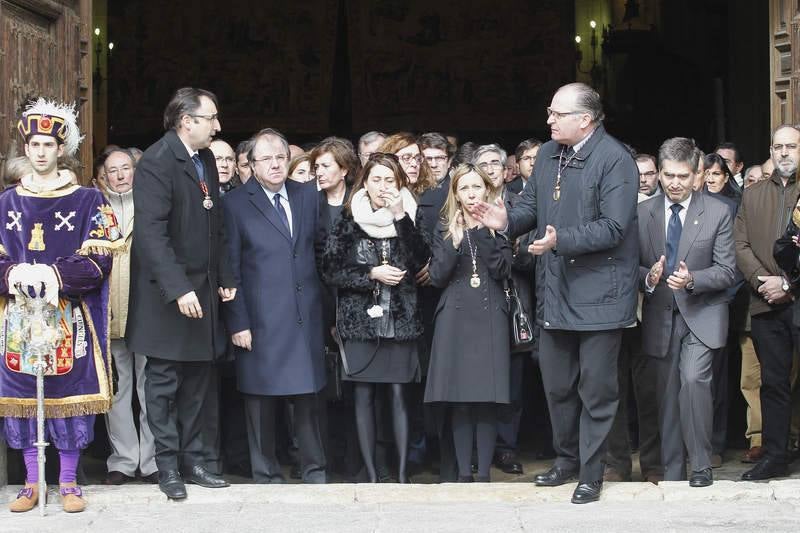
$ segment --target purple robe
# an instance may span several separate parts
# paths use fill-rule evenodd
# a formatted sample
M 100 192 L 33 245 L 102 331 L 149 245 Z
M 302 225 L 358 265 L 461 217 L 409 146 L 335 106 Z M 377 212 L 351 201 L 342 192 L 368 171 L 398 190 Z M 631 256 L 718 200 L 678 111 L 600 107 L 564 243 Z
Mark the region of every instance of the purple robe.
M 7 285 L 9 268 L 21 263 L 53 265 L 59 280 L 59 305 L 63 335 L 57 351 L 58 371 L 45 377 L 46 437 L 59 449 L 84 449 L 93 439 L 92 428 L 95 414 L 109 411 L 113 397 L 108 329 L 109 325 L 109 293 L 108 276 L 111 270 L 113 249 L 125 246 L 113 213 L 100 191 L 71 185 L 46 193 L 33 193 L 20 186 L 0 194 L 0 416 L 4 417 L 4 434 L 10 448 L 29 448 L 36 439 L 36 376 L 21 371 L 24 341 L 8 333 L 13 332 L 10 306 L 12 302 Z

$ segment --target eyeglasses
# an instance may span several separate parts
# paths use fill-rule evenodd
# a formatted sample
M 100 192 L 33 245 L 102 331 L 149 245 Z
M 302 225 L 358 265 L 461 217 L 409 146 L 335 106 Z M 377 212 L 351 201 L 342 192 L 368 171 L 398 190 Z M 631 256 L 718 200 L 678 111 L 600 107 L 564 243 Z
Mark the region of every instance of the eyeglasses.
M 220 157 L 215 157 L 215 161 L 218 163 L 222 163 L 223 162 L 229 164 L 233 164 L 236 160 L 232 157 L 224 157 L 218 156 Z
M 792 143 L 794 144 L 776 144 L 772 145 L 772 149 L 776 152 L 780 152 L 784 150 L 785 149 L 789 151 L 792 151 L 797 149 L 798 148 L 798 144 Z
M 519 160 L 520 162 L 524 162 L 535 161 L 536 157 L 537 156 L 533 156 L 527 155 L 529 156 L 522 156 Z
M 425 156 L 426 161 L 431 165 L 436 165 L 444 163 L 448 160 L 447 156 Z
M 658 173 L 655 171 L 646 171 L 648 172 L 639 173 L 640 178 L 641 177 L 645 177 L 650 178 L 656 175 Z
M 496 168 L 502 168 L 505 166 L 498 160 L 494 160 L 487 162 L 483 162 L 478 165 L 482 170 L 486 171 L 489 167 Z
M 418 165 L 422 164 L 423 157 L 419 154 L 414 155 L 410 154 L 403 154 L 402 156 L 398 156 L 399 160 L 406 164 L 410 164 L 412 160 Z
M 261 158 L 254 159 L 252 163 L 265 162 L 270 165 L 274 162 L 278 163 L 279 165 L 283 164 L 288 160 L 288 156 L 284 154 L 280 154 L 273 156 L 265 156 Z
M 576 111 L 560 112 L 556 111 L 547 106 L 546 111 L 548 118 L 552 116 L 555 120 L 559 120 L 567 116 L 572 115 L 584 114 L 584 111 Z
M 206 115 L 192 114 L 188 115 L 193 118 L 202 118 L 207 120 L 211 122 L 218 120 L 218 114 Z

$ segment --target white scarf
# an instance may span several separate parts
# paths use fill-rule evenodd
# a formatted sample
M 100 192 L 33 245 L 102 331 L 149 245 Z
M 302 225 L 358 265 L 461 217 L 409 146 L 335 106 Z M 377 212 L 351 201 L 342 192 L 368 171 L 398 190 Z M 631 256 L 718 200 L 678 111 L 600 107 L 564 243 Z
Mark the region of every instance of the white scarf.
M 354 194 L 351 204 L 351 210 L 355 222 L 372 238 L 391 238 L 397 236 L 394 224 L 394 216 L 388 208 L 382 207 L 373 211 L 366 189 L 361 189 Z M 401 196 L 404 210 L 414 223 L 416 215 L 417 205 L 411 192 L 407 188 L 403 188 L 399 191 Z

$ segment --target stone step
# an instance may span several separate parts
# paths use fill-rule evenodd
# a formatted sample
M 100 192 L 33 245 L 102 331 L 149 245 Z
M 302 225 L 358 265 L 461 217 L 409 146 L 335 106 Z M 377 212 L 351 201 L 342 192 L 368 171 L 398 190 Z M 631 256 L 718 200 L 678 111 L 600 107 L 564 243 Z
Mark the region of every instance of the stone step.
M 188 499 L 184 502 L 170 502 L 155 485 L 131 484 L 120 486 L 95 485 L 83 487 L 87 500 L 94 506 L 170 504 L 260 503 L 340 505 L 406 503 L 524 503 L 569 502 L 575 483 L 554 487 L 537 487 L 530 483 L 447 484 L 375 484 L 283 485 L 241 484 L 222 489 L 209 489 L 187 484 Z M 606 483 L 600 499 L 606 502 L 657 501 L 679 502 L 722 501 L 732 502 L 743 501 L 789 501 L 800 504 L 800 479 L 788 479 L 760 483 L 752 482 L 717 481 L 711 487 L 691 488 L 687 482 L 663 482 L 657 485 L 649 483 Z M 0 489 L 0 502 L 7 503 L 14 499 L 20 486 Z M 51 486 L 48 491 L 50 503 L 58 503 L 57 487 Z

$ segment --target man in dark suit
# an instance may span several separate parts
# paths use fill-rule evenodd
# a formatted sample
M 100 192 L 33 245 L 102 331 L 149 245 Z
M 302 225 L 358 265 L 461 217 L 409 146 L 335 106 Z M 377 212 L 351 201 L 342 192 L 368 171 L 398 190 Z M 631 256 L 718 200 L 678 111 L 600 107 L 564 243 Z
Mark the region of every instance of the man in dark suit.
M 604 116 L 599 94 L 586 84 L 574 83 L 560 87 L 547 111 L 552 140 L 541 147 L 533 173 L 516 206 L 507 212 L 503 204 L 478 203 L 475 214 L 487 227 L 507 231 L 511 239 L 535 229 L 532 251 L 538 257 L 535 278 L 537 323 L 540 327 L 539 360 L 552 421 L 554 446 L 557 456 L 554 467 L 533 479 L 538 486 L 562 485 L 579 475 L 579 483 L 572 496 L 573 504 L 598 501 L 602 488 L 606 442 L 618 406 L 617 363 L 623 329 L 636 323 L 638 258 L 636 203 L 638 172 L 633 159 L 623 145 L 606 133 L 602 123 Z
M 658 358 L 658 398 L 664 480 L 671 481 L 686 479 L 686 458 L 684 447 L 688 452 L 692 472 L 688 483 L 693 487 L 710 486 L 713 482 L 711 459 L 711 439 L 713 419 L 712 382 L 713 353 L 727 343 L 729 288 L 734 285 L 735 261 L 732 215 L 728 205 L 708 194 L 693 193 L 692 189 L 699 158 L 699 151 L 691 139 L 674 137 L 664 142 L 659 151 L 660 180 L 664 193 L 639 204 L 640 286 L 645 295 L 642 313 L 643 354 Z
M 299 447 L 301 474 L 305 483 L 326 483 L 326 463 L 320 431 L 317 393 L 325 386 L 322 298 L 316 257 L 328 228 L 320 223 L 318 194 L 314 184 L 288 181 L 289 146 L 284 136 L 271 128 L 257 133 L 248 157 L 255 177 L 226 196 L 225 210 L 232 270 L 240 291 L 226 307 L 226 322 L 237 350 L 236 360 L 239 391 L 245 394 L 245 407 L 253 477 L 258 483 L 280 483 L 284 481 L 275 451 L 276 408 L 283 397 L 294 402 L 295 428 Z
M 134 194 L 135 215 L 127 343 L 132 351 L 147 356 L 146 389 L 148 420 L 154 436 L 160 488 L 171 499 L 183 499 L 187 495 L 179 467 L 183 466 L 190 482 L 212 488 L 228 486 L 223 479 L 207 471 L 204 465 L 205 453 L 201 435 L 201 422 L 211 362 L 225 351 L 226 341 L 219 316 L 219 300 L 231 300 L 235 295 L 235 284 L 227 258 L 217 172 L 213 154 L 208 148 L 213 136 L 221 130 L 217 115 L 216 97 L 211 92 L 193 88 L 182 88 L 176 92 L 164 111 L 165 136 L 148 148 L 136 168 Z

